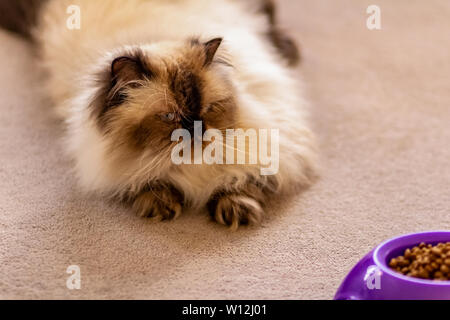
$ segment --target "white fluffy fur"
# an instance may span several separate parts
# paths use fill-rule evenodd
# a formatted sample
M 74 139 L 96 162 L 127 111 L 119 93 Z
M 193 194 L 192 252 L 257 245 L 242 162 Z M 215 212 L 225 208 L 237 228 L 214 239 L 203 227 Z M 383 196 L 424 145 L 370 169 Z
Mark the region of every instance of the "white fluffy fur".
M 94 122 L 89 117 L 87 107 L 93 94 L 92 78 L 94 71 L 105 66 L 110 60 L 116 49 L 128 45 L 149 46 L 164 41 L 180 41 L 196 35 L 207 41 L 216 37 L 224 37 L 224 42 L 219 51 L 228 56 L 234 66 L 231 76 L 237 91 L 240 128 L 280 129 L 280 171 L 276 177 L 282 189 L 299 184 L 309 184 L 315 161 L 315 153 L 313 139 L 305 119 L 306 103 L 299 93 L 300 88 L 277 53 L 261 35 L 270 27 L 264 15 L 256 15 L 251 1 L 215 0 L 149 0 L 50 0 L 44 9 L 36 35 L 41 45 L 42 64 L 49 72 L 48 90 L 55 101 L 58 114 L 66 120 L 68 125 L 67 133 L 68 151 L 75 160 L 77 173 L 84 190 L 117 193 L 125 189 L 137 189 L 157 175 L 163 176 L 184 192 L 187 200 L 197 205 L 204 205 L 215 189 L 232 181 L 238 184 L 244 181 L 249 174 L 259 178 L 259 168 L 252 166 L 183 166 L 173 170 L 171 162 L 162 164 L 156 170 L 142 160 L 130 163 L 125 173 L 115 168 L 114 157 L 106 155 L 107 143 L 103 138 Z M 72 4 L 79 5 L 81 9 L 81 30 L 66 29 L 67 7 Z

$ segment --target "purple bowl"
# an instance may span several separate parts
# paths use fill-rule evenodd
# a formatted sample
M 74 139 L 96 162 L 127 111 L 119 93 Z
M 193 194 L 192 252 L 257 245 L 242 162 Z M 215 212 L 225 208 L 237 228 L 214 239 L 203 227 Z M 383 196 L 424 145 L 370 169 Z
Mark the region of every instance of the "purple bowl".
M 422 299 L 439 300 L 450 300 L 450 281 L 443 281 L 425 280 L 411 277 L 400 274 L 391 269 L 388 265 L 389 261 L 395 257 L 403 254 L 405 249 L 414 247 L 422 242 L 429 244 L 435 245 L 441 242 L 450 242 L 450 231 L 439 231 L 435 232 L 428 232 L 405 235 L 391 239 L 382 243 L 363 258 L 349 273 L 339 288 L 335 296 L 334 300 L 418 300 Z

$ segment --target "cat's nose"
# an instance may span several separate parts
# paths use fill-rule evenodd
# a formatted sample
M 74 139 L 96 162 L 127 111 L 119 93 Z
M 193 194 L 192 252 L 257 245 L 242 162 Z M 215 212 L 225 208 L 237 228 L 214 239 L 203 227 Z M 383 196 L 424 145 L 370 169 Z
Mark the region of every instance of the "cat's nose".
M 189 119 L 184 118 L 181 120 L 181 124 L 182 128 L 187 130 L 192 133 L 191 131 L 193 131 L 194 127 L 194 121 Z
M 201 135 L 203 136 L 206 131 L 206 126 L 203 121 L 203 120 L 200 119 L 196 120 L 191 120 L 183 119 L 181 122 L 182 128 L 188 130 L 191 135 L 192 138 L 194 138 L 194 135 L 198 133 L 196 132 L 195 127 L 195 123 L 201 123 Z

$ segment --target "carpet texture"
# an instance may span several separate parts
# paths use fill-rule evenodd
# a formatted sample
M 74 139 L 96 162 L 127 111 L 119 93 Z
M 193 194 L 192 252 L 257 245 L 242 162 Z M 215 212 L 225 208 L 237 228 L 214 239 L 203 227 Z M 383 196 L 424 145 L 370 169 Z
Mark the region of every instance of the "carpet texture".
M 314 0 L 293 1 L 283 0 L 281 4 L 280 18 L 282 25 L 292 33 L 302 46 L 303 62 L 299 72 L 305 78 L 308 95 L 313 105 L 312 120 L 321 145 L 321 177 L 316 185 L 289 203 L 275 208 L 273 216 L 259 228 L 244 228 L 234 233 L 206 220 L 205 213 L 189 214 L 172 223 L 152 224 L 135 216 L 126 208 L 80 192 L 70 171 L 71 163 L 63 155 L 60 140 L 62 126 L 50 116 L 49 107 L 39 86 L 39 78 L 30 48 L 26 43 L 3 31 L 0 35 L 0 298 L 55 298 L 219 299 L 331 299 L 344 276 L 363 255 L 383 240 L 401 234 L 419 231 L 450 228 L 450 18 L 450 1 L 376 0 L 382 11 L 382 31 L 369 31 L 366 27 L 366 8 L 375 1 L 357 0 Z M 70 264 L 81 267 L 81 290 L 66 289 L 67 268 Z

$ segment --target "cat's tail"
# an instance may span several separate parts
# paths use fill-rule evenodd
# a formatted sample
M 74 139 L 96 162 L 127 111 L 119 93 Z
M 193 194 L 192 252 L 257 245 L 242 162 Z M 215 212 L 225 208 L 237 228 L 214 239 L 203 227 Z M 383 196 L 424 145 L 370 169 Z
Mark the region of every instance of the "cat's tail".
M 37 22 L 39 11 L 41 7 L 47 0 L 0 0 L 0 28 L 2 28 L 18 34 L 28 39 L 32 40 L 32 30 Z

